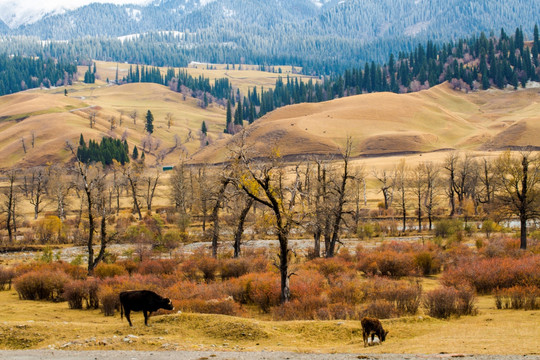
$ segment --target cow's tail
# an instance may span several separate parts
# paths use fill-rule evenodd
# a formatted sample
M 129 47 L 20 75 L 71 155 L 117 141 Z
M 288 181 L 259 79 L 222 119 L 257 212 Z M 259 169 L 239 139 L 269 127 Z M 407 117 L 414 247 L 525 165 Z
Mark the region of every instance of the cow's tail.
M 124 308 L 122 303 L 122 301 L 120 305 L 121 315 L 121 319 L 123 319 L 123 314 L 124 310 L 123 312 Z

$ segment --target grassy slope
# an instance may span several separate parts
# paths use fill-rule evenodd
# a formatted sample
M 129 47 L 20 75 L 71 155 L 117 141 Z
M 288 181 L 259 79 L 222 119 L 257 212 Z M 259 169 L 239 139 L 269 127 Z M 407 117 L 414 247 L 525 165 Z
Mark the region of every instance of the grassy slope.
M 287 350 L 303 352 L 400 353 L 428 353 L 529 354 L 538 352 L 540 311 L 495 310 L 492 297 L 481 297 L 479 302 L 480 314 L 447 321 L 418 316 L 383 321 L 384 326 L 391 331 L 386 342 L 381 346 L 363 348 L 359 321 L 299 321 L 275 322 L 216 315 L 191 314 L 187 313 L 151 317 L 149 327 L 144 327 L 141 313 L 133 314 L 134 327 L 130 329 L 125 319 L 121 320 L 118 314 L 114 317 L 105 317 L 97 310 L 68 310 L 67 303 L 56 303 L 19 300 L 15 291 L 1 291 L 0 296 L 2 322 L 0 326 L 0 348 L 7 349 L 61 347 L 74 350 L 80 349 L 179 350 L 264 350 Z M 123 341 L 129 333 L 138 336 L 131 345 Z M 519 337 L 519 347 L 515 342 Z M 106 345 L 99 343 L 105 341 Z
M 452 90 L 444 84 L 425 91 L 403 95 L 380 93 L 354 96 L 316 104 L 299 104 L 278 109 L 257 122 L 250 130 L 248 141 L 253 147 L 255 153 L 264 154 L 269 147 L 278 146 L 284 155 L 338 153 L 348 135 L 353 137 L 355 145 L 352 155 L 380 155 L 409 152 L 426 152 L 443 149 L 490 150 L 513 145 L 531 145 L 540 146 L 540 139 L 534 135 L 540 128 L 540 95 L 537 89 L 514 91 L 493 90 L 471 94 L 466 94 Z M 224 143 L 219 143 L 206 149 L 196 156 L 197 161 L 218 161 L 222 159 Z

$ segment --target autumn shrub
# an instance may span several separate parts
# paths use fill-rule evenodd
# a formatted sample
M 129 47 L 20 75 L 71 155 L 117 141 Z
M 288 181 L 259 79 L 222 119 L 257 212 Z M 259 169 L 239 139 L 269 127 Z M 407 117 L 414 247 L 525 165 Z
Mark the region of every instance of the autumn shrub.
M 184 299 L 175 303 L 176 307 L 181 310 L 187 312 L 214 314 L 218 314 L 236 316 L 241 316 L 246 315 L 241 306 L 232 299 L 227 298 L 223 299 L 214 299 L 206 300 L 198 298 L 194 298 L 192 299 Z
M 442 286 L 426 293 L 424 299 L 424 305 L 429 315 L 436 318 L 447 318 L 453 315 L 459 316 L 464 315 L 475 315 L 477 311 L 474 305 L 476 299 L 475 294 L 473 289 L 465 287 L 458 289 L 452 287 Z
M 329 289 L 328 292 L 328 296 L 331 303 L 359 304 L 365 299 L 366 295 L 362 289 L 359 285 L 359 281 L 356 277 L 346 276 L 342 276 L 337 278 Z
M 249 259 L 245 258 L 235 258 L 231 259 L 224 259 L 220 262 L 219 267 L 219 271 L 222 280 L 226 280 L 232 278 L 237 278 L 248 273 L 250 270 L 250 266 Z
M 280 279 L 278 274 L 267 272 L 265 273 L 253 273 L 247 274 L 229 281 L 228 293 L 234 298 L 234 300 L 242 304 L 251 304 L 256 305 L 260 308 L 262 312 L 268 313 L 271 307 L 279 304 L 281 294 Z
M 2 290 L 11 289 L 12 281 L 15 276 L 15 270 L 10 268 L 4 267 L 0 267 L 0 290 Z
M 345 273 L 351 272 L 353 268 L 353 264 L 347 261 L 341 257 L 335 257 L 331 258 L 317 258 L 308 262 L 306 265 L 307 268 L 316 270 L 317 272 L 321 274 L 328 279 L 329 282 Z
M 178 264 L 176 260 L 170 259 L 158 259 L 160 260 L 154 259 L 156 260 L 144 260 L 143 262 L 139 263 L 137 268 L 137 272 L 144 275 L 148 274 L 161 275 L 170 274 L 174 273 Z
M 461 220 L 457 219 L 442 219 L 434 223 L 435 232 L 435 236 L 446 238 L 459 232 L 463 229 L 463 224 Z
M 329 304 L 326 308 L 326 312 L 331 320 L 360 320 L 358 312 L 354 306 L 348 303 L 344 302 L 339 302 L 337 303 L 333 303 Z M 320 311 L 318 313 L 319 319 L 324 320 L 320 317 L 325 313 Z
M 97 280 L 93 279 L 89 279 L 85 280 L 75 280 L 66 284 L 64 291 L 63 298 L 67 300 L 68 304 L 71 309 L 82 309 L 84 304 L 86 309 L 95 309 L 99 308 L 99 300 L 98 295 L 99 285 Z
M 427 251 L 422 251 L 414 255 L 414 262 L 417 268 L 418 268 L 422 275 L 426 276 L 439 273 L 442 265 L 440 259 L 434 256 L 431 252 Z
M 364 256 L 360 257 L 357 263 L 357 269 L 370 276 L 377 275 L 383 275 L 397 278 L 416 274 L 416 268 L 413 255 L 410 253 L 403 253 L 390 250 L 376 250 L 364 254 Z
M 458 287 L 464 283 L 470 284 L 479 293 L 487 294 L 498 288 L 509 288 L 518 285 L 526 286 L 529 285 L 540 286 L 540 255 L 532 255 L 521 258 L 497 258 L 479 259 L 475 261 L 468 261 L 452 267 L 443 273 L 441 280 L 444 285 Z
M 127 259 L 128 260 L 121 260 L 116 262 L 116 264 L 122 266 L 126 271 L 129 275 L 131 275 L 138 270 L 138 263 L 135 262 L 135 261 Z
M 518 258 L 523 255 L 520 249 L 520 243 L 519 239 L 514 239 L 503 236 L 499 236 L 493 238 L 481 249 L 480 254 L 487 258 L 506 257 L 511 257 Z
M 27 300 L 44 300 L 57 301 L 61 300 L 65 285 L 72 279 L 65 273 L 57 271 L 32 271 L 24 274 L 14 279 L 14 287 L 18 294 L 20 299 Z
M 320 273 L 314 270 L 301 269 L 291 278 L 293 279 L 290 283 L 290 290 L 292 299 L 297 299 L 311 296 L 320 295 L 323 291 L 326 286 L 327 282 L 326 278 Z
M 495 301 L 497 309 L 513 309 L 536 310 L 540 309 L 540 288 L 533 286 L 516 286 L 509 288 L 495 291 Z
M 386 300 L 382 299 L 378 299 L 370 301 L 363 306 L 361 311 L 359 317 L 374 317 L 382 319 L 386 319 L 391 318 L 396 316 L 396 310 L 394 304 Z
M 372 301 L 380 300 L 384 300 L 393 305 L 393 313 L 400 315 L 408 314 L 413 315 L 417 313 L 421 301 L 422 289 L 421 285 L 417 282 L 397 281 L 381 277 L 377 277 L 372 280 L 363 284 L 362 289 L 366 294 L 367 299 Z
M 101 305 L 101 309 L 105 316 L 114 316 L 115 311 L 120 309 L 120 304 L 119 295 L 120 291 L 111 286 L 106 285 L 102 285 L 98 292 L 98 298 Z
M 94 269 L 94 275 L 99 278 L 102 279 L 110 277 L 120 276 L 126 274 L 126 271 L 124 267 L 118 264 L 107 264 L 102 262 L 97 265 Z
M 300 299 L 294 299 L 272 309 L 273 318 L 277 320 L 310 320 L 317 319 L 319 309 L 326 307 L 328 305 L 328 301 L 325 297 L 318 295 L 311 295 L 309 296 L 305 296 Z

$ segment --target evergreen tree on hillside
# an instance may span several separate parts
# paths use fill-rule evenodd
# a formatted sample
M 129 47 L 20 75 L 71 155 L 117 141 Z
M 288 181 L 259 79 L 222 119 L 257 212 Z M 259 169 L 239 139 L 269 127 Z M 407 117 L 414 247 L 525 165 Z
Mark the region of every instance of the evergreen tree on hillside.
M 232 112 L 230 100 L 227 100 L 226 122 L 226 126 L 224 132 L 226 133 L 230 133 L 231 129 L 232 119 Z
M 138 151 L 137 146 L 134 146 L 132 154 L 132 158 L 133 160 L 137 160 L 139 156 L 138 153 Z
M 152 134 L 154 129 L 153 124 L 154 119 L 153 115 L 150 110 L 148 110 L 146 116 L 146 122 L 145 129 L 148 133 Z
M 201 127 L 201 131 L 206 137 L 207 133 L 207 127 L 205 121 L 203 121 Z

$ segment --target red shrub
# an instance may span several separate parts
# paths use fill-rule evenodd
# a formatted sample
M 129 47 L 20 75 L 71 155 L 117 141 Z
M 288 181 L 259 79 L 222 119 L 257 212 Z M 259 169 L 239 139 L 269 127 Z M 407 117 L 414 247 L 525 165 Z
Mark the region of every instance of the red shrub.
M 457 266 L 452 267 L 444 272 L 441 280 L 444 285 L 458 287 L 465 283 L 469 284 L 475 288 L 478 293 L 488 293 L 498 288 L 508 288 L 517 285 L 521 285 L 525 286 L 529 285 L 540 286 L 540 255 L 532 255 L 521 259 L 509 258 L 493 258 L 461 263 Z
M 269 312 L 270 307 L 277 305 L 280 301 L 281 292 L 280 283 L 280 279 L 278 275 L 274 273 L 251 273 L 230 281 L 229 293 L 236 301 L 240 303 L 257 305 L 265 313 Z
M 393 277 L 401 277 L 405 276 L 416 275 L 416 267 L 413 255 L 410 253 L 401 253 L 390 250 L 378 250 L 365 254 L 365 257 L 360 258 L 357 264 L 357 269 L 368 275 L 381 275 Z
M 217 299 L 205 300 L 198 298 L 193 299 L 186 299 L 175 302 L 175 306 L 183 311 L 190 312 L 213 314 L 218 314 L 236 316 L 242 316 L 245 314 L 240 305 L 231 299 Z
M 98 281 L 93 279 L 89 279 L 85 280 L 77 280 L 69 282 L 65 287 L 64 290 L 63 298 L 68 301 L 68 304 L 71 309 L 83 309 L 83 300 L 85 304 L 87 309 L 93 308 L 96 309 L 99 307 L 99 299 L 97 294 L 99 288 Z
M 14 286 L 19 295 L 19 298 L 26 300 L 42 300 L 59 301 L 62 297 L 64 287 L 71 279 L 69 276 L 62 272 L 44 271 L 30 271 L 18 277 L 14 280 Z
M 115 310 L 119 310 L 120 304 L 119 295 L 120 291 L 110 286 L 104 285 L 106 286 L 101 286 L 98 292 L 99 303 L 100 302 L 102 306 L 102 311 L 105 316 L 114 316 Z
M 305 266 L 309 269 L 313 269 L 315 270 L 327 278 L 329 282 L 338 277 L 346 273 L 350 273 L 353 268 L 352 263 L 348 262 L 342 258 L 335 257 L 330 259 L 322 258 L 317 258 L 308 262 Z
M 250 269 L 250 259 L 244 258 L 237 258 L 233 259 L 223 259 L 219 266 L 219 271 L 221 275 L 221 280 L 226 280 L 231 278 L 235 278 L 239 277 L 248 273 Z
M 125 268 L 120 265 L 116 264 L 112 264 L 100 263 L 95 267 L 94 271 L 94 275 L 99 278 L 102 279 L 110 277 L 120 276 L 126 274 L 126 272 Z
M 326 307 L 328 304 L 328 300 L 321 296 L 306 296 L 301 299 L 295 299 L 274 308 L 272 312 L 275 320 L 295 320 L 316 319 L 320 309 Z
M 367 316 L 370 317 L 374 317 L 378 318 L 383 319 L 391 318 L 396 316 L 395 306 L 390 302 L 386 300 L 382 299 L 378 299 L 373 301 L 369 303 L 364 307 L 360 313 L 360 318 Z
M 363 289 L 367 296 L 367 298 L 373 301 L 381 299 L 385 300 L 394 306 L 393 313 L 400 314 L 416 314 L 420 304 L 422 291 L 422 286 L 418 283 L 403 281 L 398 281 L 377 277 L 363 284 Z
M 365 299 L 366 295 L 362 289 L 359 285 L 359 281 L 357 278 L 348 276 L 343 276 L 335 280 L 328 292 L 328 295 L 331 303 L 343 303 L 352 305 L 361 303 Z
M 302 298 L 308 296 L 320 295 L 323 291 L 326 286 L 326 280 L 324 276 L 318 272 L 314 270 L 299 270 L 291 279 L 290 284 L 291 298 Z
M 472 289 L 465 287 L 461 288 L 458 290 L 452 287 L 447 287 L 443 286 L 426 293 L 424 300 L 424 305 L 427 309 L 428 315 L 438 318 L 447 318 L 453 315 L 472 315 L 476 314 L 476 310 L 474 306 L 475 299 L 475 295 Z
M 170 274 L 174 273 L 178 264 L 177 261 L 170 259 L 162 259 L 158 260 L 146 260 L 138 264 L 137 272 L 144 275 L 150 274 L 159 275 Z
M 11 289 L 11 287 L 12 281 L 15 276 L 15 272 L 13 269 L 4 267 L 0 267 L 0 290 Z
M 496 307 L 499 309 L 513 309 L 536 310 L 540 309 L 540 288 L 533 286 L 515 286 L 511 288 L 499 290 L 495 293 Z

